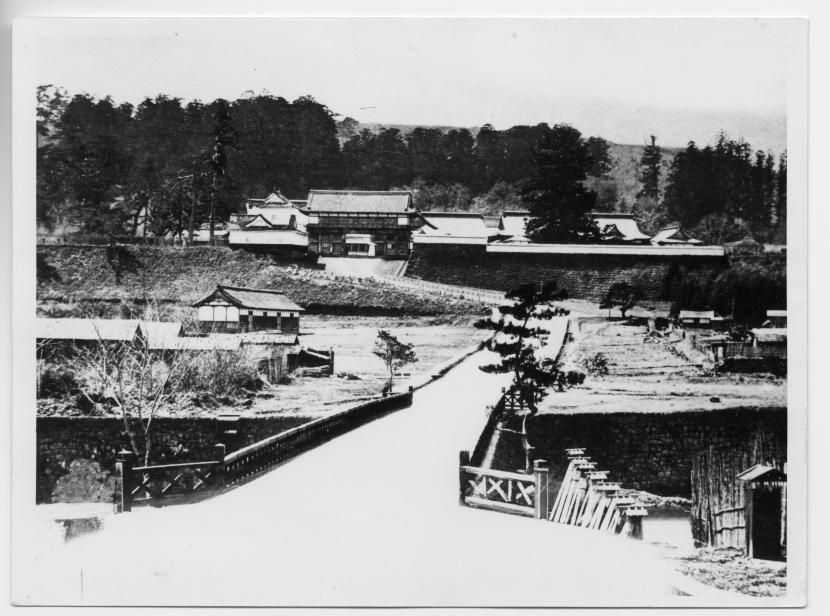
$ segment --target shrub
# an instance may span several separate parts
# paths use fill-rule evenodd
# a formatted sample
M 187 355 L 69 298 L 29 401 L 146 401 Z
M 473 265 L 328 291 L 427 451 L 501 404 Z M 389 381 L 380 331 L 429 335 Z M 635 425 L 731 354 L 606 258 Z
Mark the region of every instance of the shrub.
M 108 472 L 102 471 L 98 462 L 85 459 L 77 459 L 70 462 L 69 473 L 59 478 L 52 493 L 52 502 L 64 502 L 68 503 L 85 502 L 112 502 L 115 486 L 115 478 Z
M 65 366 L 49 363 L 42 365 L 39 370 L 38 379 L 38 397 L 45 398 L 58 398 L 70 395 L 78 390 L 78 382 L 75 373 Z
M 596 376 L 606 376 L 609 372 L 609 362 L 607 357 L 604 353 L 598 352 L 592 356 L 585 358 L 582 362 L 582 366 L 589 375 Z
M 262 383 L 259 374 L 256 358 L 245 349 L 234 351 L 211 351 L 200 354 L 192 358 L 189 372 L 186 378 L 185 389 L 209 392 L 215 395 L 226 396 L 237 394 L 243 389 L 259 389 Z

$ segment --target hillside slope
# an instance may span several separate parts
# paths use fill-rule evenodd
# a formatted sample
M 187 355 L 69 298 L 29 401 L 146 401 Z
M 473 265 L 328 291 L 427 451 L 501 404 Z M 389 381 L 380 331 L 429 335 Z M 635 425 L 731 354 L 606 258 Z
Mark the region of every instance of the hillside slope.
M 127 303 L 139 301 L 146 297 L 154 300 L 189 304 L 203 297 L 219 284 L 281 290 L 306 309 L 322 312 L 426 315 L 472 313 L 480 311 L 481 305 L 445 297 L 436 300 L 425 293 L 411 292 L 372 280 L 324 275 L 319 271 L 283 264 L 244 251 L 225 248 L 196 247 L 185 249 L 173 247 L 120 246 L 115 254 L 108 254 L 107 246 L 40 246 L 38 250 L 38 275 L 37 296 L 39 303 L 60 302 L 121 301 Z

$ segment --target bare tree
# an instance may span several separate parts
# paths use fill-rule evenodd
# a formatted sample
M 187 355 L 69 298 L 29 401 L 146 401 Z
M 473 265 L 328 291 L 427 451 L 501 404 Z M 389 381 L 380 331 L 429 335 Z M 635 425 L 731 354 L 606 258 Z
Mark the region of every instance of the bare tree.
M 151 349 L 146 338 L 141 332 L 147 330 L 143 326 L 138 335 L 128 340 L 106 340 L 101 334 L 96 324 L 97 339 L 85 344 L 75 344 L 74 354 L 79 367 L 90 375 L 81 386 L 82 392 L 90 401 L 107 400 L 118 410 L 133 453 L 148 466 L 153 445 L 153 433 L 154 421 L 163 407 L 172 401 L 182 389 L 192 365 L 186 352 L 178 349 L 169 349 L 162 352 Z M 139 433 L 143 438 L 143 452 L 139 445 Z

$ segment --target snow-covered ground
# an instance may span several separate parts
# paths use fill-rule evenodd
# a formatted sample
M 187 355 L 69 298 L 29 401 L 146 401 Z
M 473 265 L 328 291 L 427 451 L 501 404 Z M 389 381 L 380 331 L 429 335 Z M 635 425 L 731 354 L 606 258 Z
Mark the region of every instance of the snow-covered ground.
M 455 606 L 498 605 L 556 606 L 573 605 L 688 605 L 689 597 L 673 596 L 669 590 L 675 577 L 645 544 L 587 530 L 463 507 L 458 504 L 458 451 L 472 448 L 486 419 L 485 406 L 494 403 L 510 376 L 483 373 L 476 368 L 495 359 L 485 351 L 470 357 L 442 379 L 417 392 L 414 405 L 348 433 L 227 494 L 194 505 L 141 510 L 107 518 L 102 532 L 62 544 L 46 524 L 18 526 L 14 540 L 13 593 L 16 602 L 44 604 L 263 605 L 436 605 Z

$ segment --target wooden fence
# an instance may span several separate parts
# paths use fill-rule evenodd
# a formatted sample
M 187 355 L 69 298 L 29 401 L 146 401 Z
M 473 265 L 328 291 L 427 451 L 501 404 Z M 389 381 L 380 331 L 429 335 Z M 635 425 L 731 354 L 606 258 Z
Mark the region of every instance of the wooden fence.
M 698 546 L 731 547 L 746 548 L 745 498 L 746 494 L 743 483 L 735 478 L 739 473 L 758 463 L 768 463 L 774 466 L 783 466 L 784 457 L 776 438 L 758 432 L 747 435 L 746 441 L 726 447 L 710 447 L 693 457 L 691 474 L 692 508 L 691 514 L 693 539 Z
M 619 484 L 607 481 L 607 471 L 598 471 L 582 449 L 566 449 L 569 463 L 566 473 L 558 482 L 553 478 L 548 461 L 535 459 L 531 473 L 511 472 L 471 465 L 469 451 L 460 451 L 459 478 L 459 501 L 463 505 L 587 528 L 642 539 L 642 522 L 648 511 L 632 498 L 621 494 Z
M 526 474 L 469 466 L 470 456 L 469 451 L 461 451 L 460 456 L 459 483 L 461 504 L 546 520 L 549 511 L 550 495 L 550 470 L 545 460 L 535 460 L 532 474 Z
M 269 437 L 226 455 L 224 444 L 217 444 L 215 459 L 209 461 L 150 466 L 134 466 L 132 454 L 125 451 L 120 453 L 116 466 L 116 511 L 126 512 L 136 505 L 160 506 L 194 501 L 240 485 L 255 478 L 282 463 L 331 439 L 392 411 L 411 406 L 413 395 L 411 391 L 379 398 L 309 422 Z

